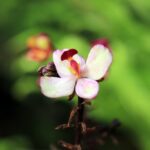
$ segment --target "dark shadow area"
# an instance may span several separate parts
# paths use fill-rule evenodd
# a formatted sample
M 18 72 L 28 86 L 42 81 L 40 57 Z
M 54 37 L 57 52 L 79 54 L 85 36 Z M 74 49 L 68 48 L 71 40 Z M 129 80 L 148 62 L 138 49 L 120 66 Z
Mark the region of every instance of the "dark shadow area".
M 58 130 L 53 129 L 60 124 L 67 122 L 71 107 L 70 105 L 64 102 L 47 99 L 40 94 L 31 94 L 23 100 L 23 102 L 16 101 L 9 92 L 9 80 L 6 80 L 5 77 L 1 77 L 1 85 L 5 85 L 1 89 L 2 95 L 1 93 L 0 110 L 0 140 L 10 137 L 15 136 L 21 136 L 26 137 L 33 147 L 29 147 L 34 150 L 38 150 L 42 149 L 47 150 L 49 149 L 50 145 L 54 145 L 60 148 L 57 143 L 60 140 L 64 140 L 68 142 L 73 143 L 74 135 L 74 129 Z M 111 134 L 108 136 L 104 136 L 109 130 L 110 124 L 102 122 L 96 122 L 88 119 L 87 123 L 89 127 L 98 126 L 100 127 L 100 132 L 94 132 L 83 137 L 86 147 L 83 149 L 88 150 L 92 150 L 90 149 L 97 150 L 101 149 L 104 150 L 109 150 L 111 147 L 111 150 L 139 150 L 137 143 L 138 143 L 133 133 L 129 130 L 125 129 L 123 125 L 118 128 L 113 135 L 113 138 Z M 102 140 L 103 135 L 105 140 Z M 117 140 L 117 145 L 114 141 Z

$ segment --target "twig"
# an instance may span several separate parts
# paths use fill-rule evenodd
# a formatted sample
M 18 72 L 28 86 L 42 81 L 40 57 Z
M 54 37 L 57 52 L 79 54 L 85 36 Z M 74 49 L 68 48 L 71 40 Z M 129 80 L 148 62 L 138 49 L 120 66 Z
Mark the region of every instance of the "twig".
M 79 109 L 77 111 L 77 115 L 75 123 L 75 145 L 81 145 L 82 134 L 82 130 L 81 123 L 83 122 L 84 108 L 84 104 L 82 104 L 84 101 L 82 98 L 78 97 L 78 107 Z

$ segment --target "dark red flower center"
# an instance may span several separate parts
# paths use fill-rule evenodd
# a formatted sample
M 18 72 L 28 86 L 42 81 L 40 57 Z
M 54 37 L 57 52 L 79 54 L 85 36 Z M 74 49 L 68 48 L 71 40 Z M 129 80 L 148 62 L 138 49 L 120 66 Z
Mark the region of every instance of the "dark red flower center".
M 77 77 L 79 78 L 80 76 L 80 65 L 76 62 L 77 61 L 73 59 L 73 56 L 78 53 L 78 51 L 74 49 L 70 49 L 64 52 L 63 53 L 61 56 L 61 58 L 62 62 L 64 60 L 68 60 L 70 64 L 69 68 L 72 73 Z
M 63 53 L 61 56 L 61 60 L 63 61 L 64 60 L 68 60 L 68 59 L 73 57 L 74 55 L 78 53 L 78 51 L 74 49 L 70 49 L 64 52 Z

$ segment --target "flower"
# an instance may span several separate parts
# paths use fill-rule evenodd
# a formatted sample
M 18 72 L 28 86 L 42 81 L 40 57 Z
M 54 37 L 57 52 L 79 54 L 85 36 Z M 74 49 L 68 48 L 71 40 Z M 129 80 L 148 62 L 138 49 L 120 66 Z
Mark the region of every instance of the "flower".
M 52 47 L 51 42 L 47 35 L 43 33 L 39 34 L 40 35 L 30 37 L 27 43 L 28 50 L 27 55 L 27 57 L 31 60 L 39 62 L 47 59 L 49 56 L 52 50 Z
M 94 98 L 97 96 L 99 89 L 98 80 L 102 79 L 106 74 L 112 62 L 112 54 L 109 48 L 99 42 L 95 44 L 94 44 L 89 53 L 88 57 L 86 61 L 79 55 L 77 50 L 73 49 L 58 50 L 54 51 L 53 55 L 53 59 L 56 70 L 58 74 L 58 76 L 44 76 L 40 77 L 40 85 L 42 93 L 46 96 L 51 98 L 55 98 L 72 95 L 74 92 L 81 98 L 89 100 Z

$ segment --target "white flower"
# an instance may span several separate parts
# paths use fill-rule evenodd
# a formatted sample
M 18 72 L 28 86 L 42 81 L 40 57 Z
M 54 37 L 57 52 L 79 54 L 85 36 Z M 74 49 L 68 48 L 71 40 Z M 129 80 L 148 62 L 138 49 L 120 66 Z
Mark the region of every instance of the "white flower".
M 40 78 L 40 86 L 43 94 L 48 97 L 52 98 L 56 98 L 70 95 L 75 91 L 76 95 L 84 99 L 92 99 L 96 97 L 98 93 L 99 89 L 98 80 L 102 79 L 105 75 L 107 73 L 108 69 L 112 62 L 112 55 L 110 50 L 106 47 L 101 44 L 95 44 L 97 45 L 93 46 L 89 53 L 88 57 L 86 61 L 80 56 L 76 53 L 79 53 L 74 49 L 56 50 L 53 54 L 53 60 L 59 77 L 48 77 L 44 76 Z

